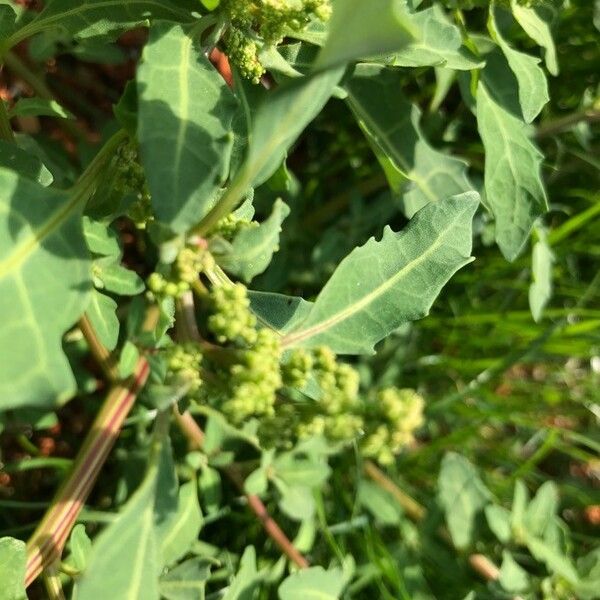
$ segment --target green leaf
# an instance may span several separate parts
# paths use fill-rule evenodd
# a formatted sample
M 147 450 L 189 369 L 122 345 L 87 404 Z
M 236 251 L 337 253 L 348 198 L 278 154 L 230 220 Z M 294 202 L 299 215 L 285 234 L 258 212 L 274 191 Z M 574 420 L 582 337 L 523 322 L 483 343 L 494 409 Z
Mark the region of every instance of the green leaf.
M 527 573 L 513 558 L 510 552 L 503 550 L 503 558 L 500 570 L 499 581 L 500 584 L 506 591 L 514 593 L 525 591 L 529 586 L 528 577 Z
M 119 376 L 124 379 L 133 374 L 139 357 L 139 350 L 129 339 L 125 344 L 121 352 L 118 365 Z
M 256 563 L 256 553 L 254 547 L 250 546 L 245 549 L 240 561 L 239 569 L 231 584 L 222 598 L 222 600 L 252 600 L 254 597 L 254 592 L 262 576 L 257 570 Z
M 118 518 L 103 531 L 94 542 L 88 561 L 88 567 L 76 584 L 75 591 L 77 600 L 96 600 L 105 597 L 108 584 L 112 597 L 127 600 L 159 600 L 158 577 L 157 545 L 154 528 L 154 501 L 157 473 L 157 469 L 151 469 L 141 485 L 127 502 Z
M 544 563 L 549 571 L 563 577 L 572 584 L 578 584 L 579 578 L 576 569 L 569 558 L 558 551 L 545 541 L 531 536 L 527 536 L 525 541 L 528 548 L 535 559 Z
M 179 559 L 188 552 L 193 543 L 197 539 L 202 523 L 202 517 L 197 495 L 197 483 L 193 480 L 180 486 L 177 512 L 163 522 L 157 529 L 157 534 L 160 544 L 163 564 L 170 565 Z
M 250 227 L 239 232 L 231 244 L 231 252 L 219 259 L 220 264 L 224 269 L 248 282 L 267 268 L 274 253 L 279 249 L 279 237 L 282 222 L 290 212 L 289 207 L 278 198 L 275 203 L 271 214 L 268 219 L 257 227 Z
M 542 69 L 538 66 L 540 59 L 513 49 L 506 41 L 499 30 L 494 17 L 494 12 L 493 8 L 490 12 L 490 23 L 495 37 L 508 63 L 518 82 L 518 95 L 523 117 L 526 123 L 531 123 L 540 112 L 543 107 L 549 100 L 546 78 Z
M 116 346 L 118 340 L 120 324 L 117 315 L 116 317 L 117 304 L 113 299 L 93 289 L 86 311 L 86 314 L 97 335 L 100 342 L 111 352 Z
M 104 289 L 110 292 L 121 295 L 136 295 L 144 291 L 145 285 L 143 281 L 135 272 L 123 267 L 115 262 L 113 257 L 106 257 L 94 261 L 93 271 L 96 278 L 100 280 Z
M 485 514 L 488 525 L 499 541 L 506 543 L 511 539 L 511 516 L 510 511 L 501 506 L 490 504 L 485 507 Z
M 524 533 L 524 526 L 525 512 L 528 504 L 529 496 L 527 488 L 522 480 L 517 480 L 515 484 L 513 495 L 513 499 L 511 511 L 511 529 L 521 537 Z
M 247 494 L 256 495 L 261 495 L 267 492 L 268 486 L 268 479 L 266 469 L 261 466 L 250 474 L 244 481 L 244 489 Z
M 72 119 L 75 117 L 63 108 L 57 101 L 40 98 L 21 98 L 14 105 L 9 112 L 9 118 L 20 116 L 47 116 L 68 119 Z
M 19 540 L 9 537 L 2 537 L 0 540 L 0 581 L 2 585 L 0 592 L 0 597 L 4 600 L 26 600 L 27 596 L 25 590 L 25 576 L 27 557 L 25 543 Z
M 47 30 L 60 31 L 70 38 L 79 39 L 98 37 L 114 40 L 121 33 L 137 26 L 147 24 L 149 19 L 170 19 L 176 21 L 191 22 L 195 3 L 190 0 L 179 0 L 175 1 L 161 0 L 82 0 L 74 4 L 72 0 L 52 0 L 45 5 L 44 10 L 36 15 L 34 19 L 16 31 L 0 45 L 0 54 L 22 40 Z
M 284 345 L 313 347 L 327 343 L 335 353 L 346 354 L 374 353 L 373 346 L 402 324 L 425 316 L 442 287 L 457 270 L 471 261 L 470 254 L 472 242 L 471 223 L 479 202 L 476 192 L 452 197 L 444 202 L 429 204 L 417 213 L 402 232 L 395 233 L 389 227 L 384 230 L 381 242 L 372 238 L 364 245 L 355 249 L 342 261 L 318 296 L 307 318 L 284 337 Z
M 422 135 L 419 126 L 420 110 L 405 98 L 400 91 L 404 75 L 401 70 L 387 69 L 369 66 L 358 66 L 346 87 L 348 94 L 348 102 L 363 129 L 374 146 L 379 149 L 411 183 L 404 196 L 405 212 L 409 217 L 429 202 L 437 202 L 453 195 L 468 191 L 473 188 L 466 175 L 467 164 L 461 160 L 447 155 L 432 148 Z
M 123 93 L 117 104 L 114 105 L 113 111 L 118 121 L 125 130 L 133 137 L 137 135 L 138 113 L 138 95 L 136 81 L 130 80 L 126 85 Z
M 523 5 L 516 0 L 511 0 L 511 9 L 514 17 L 526 33 L 532 39 L 545 50 L 545 61 L 549 72 L 554 76 L 558 75 L 559 71 L 556 50 L 551 30 L 549 25 L 536 8 Z
M 402 512 L 396 500 L 386 491 L 372 482 L 364 480 L 360 480 L 358 490 L 358 502 L 374 517 L 376 521 L 384 525 L 397 525 L 401 522 Z
M 523 524 L 527 534 L 536 537 L 542 537 L 548 525 L 555 520 L 558 510 L 559 503 L 558 490 L 555 483 L 551 481 L 546 481 L 538 490 L 536 494 L 526 508 L 523 520 Z
M 301 570 L 287 577 L 278 588 L 278 595 L 281 600 L 335 600 L 339 598 L 345 585 L 344 576 L 342 570 L 338 568 L 326 570 L 319 566 Z
M 265 181 L 279 168 L 288 150 L 303 130 L 316 116 L 327 102 L 343 73 L 343 69 L 333 69 L 293 80 L 279 87 L 261 102 L 252 117 L 248 153 L 242 169 L 245 180 L 249 180 L 251 186 L 256 187 Z
M 306 487 L 290 486 L 283 484 L 276 479 L 281 496 L 278 503 L 279 509 L 288 517 L 293 520 L 302 522 L 309 520 L 314 516 L 316 507 L 313 495 L 310 489 Z
M 475 516 L 488 502 L 490 493 L 481 480 L 475 468 L 465 457 L 449 451 L 443 458 L 438 481 L 438 498 L 445 512 L 446 520 L 453 542 L 457 548 L 465 548 L 471 543 Z
M 152 26 L 137 77 L 139 105 L 138 135 L 143 163 L 152 197 L 154 210 L 158 218 L 177 232 L 183 232 L 199 220 L 211 206 L 213 197 L 226 178 L 232 144 L 231 123 L 238 104 L 224 81 L 205 56 L 198 42 L 178 24 L 159 22 Z
M 278 456 L 272 464 L 272 473 L 280 479 L 284 481 L 288 486 L 320 487 L 329 477 L 331 470 L 326 461 L 318 459 L 314 457 L 302 457 L 293 452 L 287 452 Z
M 515 87 L 514 80 L 507 71 L 508 66 L 498 54 L 494 53 L 488 57 L 487 63 L 477 89 L 477 124 L 485 149 L 485 182 L 486 202 L 495 218 L 496 230 L 496 240 L 504 256 L 511 261 L 519 255 L 528 238 L 535 220 L 547 210 L 546 194 L 541 179 L 540 167 L 543 156 L 529 138 L 529 127 L 515 114 Z
M 546 236 L 542 234 L 534 245 L 532 252 L 532 281 L 529 288 L 529 304 L 532 315 L 536 323 L 541 320 L 544 309 L 548 303 L 552 296 L 552 268 L 554 260 L 554 256 L 546 240 Z
M 440 66 L 457 70 L 471 70 L 483 66 L 484 62 L 462 46 L 462 38 L 460 30 L 453 24 L 438 5 L 410 15 L 410 22 L 418 33 L 418 39 L 409 43 L 401 50 L 395 53 L 387 63 L 394 66 L 405 67 Z
M 285 334 L 304 321 L 312 309 L 313 303 L 307 301 L 300 297 L 286 295 L 268 292 L 250 291 L 248 293 L 251 308 L 261 324 L 268 326 L 281 334 Z
M 49 186 L 53 181 L 53 176 L 39 158 L 26 150 L 11 142 L 4 140 L 0 140 L 0 167 L 6 168 L 16 172 L 20 175 L 40 184 L 45 187 Z
M 83 571 L 86 567 L 88 559 L 92 546 L 91 540 L 89 538 L 86 533 L 85 526 L 79 522 L 72 530 L 69 540 L 69 545 L 71 553 L 69 558 L 73 561 L 73 566 L 79 571 Z
M 326 69 L 358 59 L 377 56 L 399 50 L 414 39 L 416 35 L 410 21 L 403 2 L 399 0 L 370 0 L 366 2 L 357 2 L 353 0 L 336 0 L 333 4 L 333 12 L 329 22 L 329 34 L 315 64 L 316 69 Z
M 202 558 L 192 558 L 180 564 L 161 577 L 159 585 L 161 597 L 171 600 L 204 600 L 206 583 L 210 575 L 211 562 Z
M 16 26 L 15 24 L 17 16 L 14 9 L 10 6 L 6 4 L 2 4 L 0 7 L 0 39 L 4 39 L 8 37 L 14 30 Z
M 93 220 L 86 216 L 83 216 L 83 227 L 86 242 L 90 252 L 103 256 L 121 257 L 121 250 L 118 234 L 109 226 L 105 223 Z
M 222 498 L 221 479 L 219 471 L 209 466 L 203 466 L 200 474 L 198 478 L 198 482 L 203 508 L 207 514 L 212 514 L 217 512 L 220 507 Z
M 66 401 L 76 390 L 75 380 L 61 346 L 62 335 L 82 314 L 89 298 L 90 280 L 88 254 L 82 231 L 80 214 L 83 195 L 72 195 L 44 188 L 10 171 L 0 168 L 0 309 L 4 324 L 0 331 L 0 404 L 5 409 L 28 405 L 50 406 Z

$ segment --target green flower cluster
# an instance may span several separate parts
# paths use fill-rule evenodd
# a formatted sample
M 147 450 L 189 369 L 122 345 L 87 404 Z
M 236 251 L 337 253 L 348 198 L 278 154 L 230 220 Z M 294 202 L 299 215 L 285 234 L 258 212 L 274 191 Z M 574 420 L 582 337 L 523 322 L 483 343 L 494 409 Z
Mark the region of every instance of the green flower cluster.
M 193 395 L 197 394 L 201 387 L 203 382 L 201 377 L 200 368 L 203 358 L 202 353 L 198 345 L 191 343 L 187 343 L 169 346 L 164 351 L 168 369 L 167 383 L 183 383 L 189 386 L 188 390 L 188 394 Z
M 151 202 L 151 197 L 143 169 L 139 161 L 139 154 L 136 142 L 129 140 L 119 146 L 116 152 L 115 161 L 117 171 L 113 186 L 123 194 L 134 194 L 137 199 L 128 207 L 127 215 L 138 228 L 142 229 L 146 227 L 147 222 L 154 219 Z
M 232 213 L 218 221 L 211 233 L 215 235 L 219 236 L 228 241 L 232 241 L 240 231 L 260 226 L 258 222 L 242 218 L 241 218 L 233 213 Z
M 256 318 L 250 310 L 250 303 L 245 285 L 238 283 L 212 288 L 210 299 L 211 303 L 211 314 L 208 320 L 208 328 L 220 344 L 230 342 L 237 346 L 242 347 L 255 344 L 258 336 L 256 328 L 257 322 Z
M 424 402 L 422 397 L 415 391 L 411 389 L 401 389 L 390 387 L 377 392 L 366 428 L 368 432 L 361 441 L 361 448 L 364 455 L 374 458 L 381 464 L 389 464 L 393 462 L 394 456 L 414 441 L 414 433 L 423 423 L 423 412 Z
M 225 48 L 231 62 L 239 68 L 242 75 L 255 83 L 259 82 L 264 70 L 258 58 L 258 51 L 262 45 L 275 45 L 281 42 L 288 31 L 300 31 L 313 19 L 327 20 L 331 13 L 330 0 L 222 0 L 220 6 L 230 25 L 227 33 L 224 38 Z
M 314 359 L 311 353 L 303 349 L 296 349 L 291 351 L 286 361 L 282 365 L 282 377 L 285 385 L 294 388 L 301 389 L 305 387 L 308 381 L 309 376 L 314 366 Z
M 198 280 L 199 273 L 209 266 L 212 260 L 210 253 L 206 252 L 204 248 L 189 245 L 181 249 L 176 259 L 171 267 L 169 274 L 165 275 L 154 271 L 147 279 L 147 287 L 154 297 L 162 297 L 169 296 L 175 298 L 181 297 L 186 292 L 190 290 L 193 283 Z
M 158 272 L 153 272 L 147 277 L 146 284 L 148 289 L 154 297 L 161 298 L 169 296 L 175 298 L 179 298 L 191 288 L 188 282 L 179 280 L 176 278 L 169 278 Z

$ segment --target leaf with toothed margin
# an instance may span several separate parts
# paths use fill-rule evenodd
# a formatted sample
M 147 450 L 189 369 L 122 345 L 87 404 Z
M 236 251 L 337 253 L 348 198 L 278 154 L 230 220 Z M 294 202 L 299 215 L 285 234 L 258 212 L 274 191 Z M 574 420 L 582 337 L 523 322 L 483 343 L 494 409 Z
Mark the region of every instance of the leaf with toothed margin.
M 89 258 L 82 230 L 81 210 L 85 195 L 69 194 L 43 187 L 11 171 L 0 168 L 0 310 L 3 321 L 0 327 L 0 408 L 5 409 L 29 405 L 50 406 L 63 402 L 75 393 L 76 384 L 67 359 L 62 350 L 61 341 L 63 333 L 77 321 L 86 308 L 91 287 Z
M 219 261 L 225 270 L 240 277 L 247 282 L 251 281 L 255 276 L 261 273 L 268 267 L 273 255 L 278 249 L 282 222 L 289 213 L 289 207 L 279 199 L 275 203 L 271 214 L 265 221 L 258 226 L 240 230 L 231 244 L 231 252 L 222 257 Z
M 472 232 L 472 218 L 479 204 L 478 194 L 471 192 L 448 198 L 442 202 L 428 204 L 415 215 L 404 230 L 398 233 L 386 228 L 380 241 L 371 238 L 366 244 L 353 250 L 339 265 L 317 298 L 308 317 L 282 339 L 285 347 L 313 347 L 326 344 L 337 354 L 373 354 L 374 345 L 402 324 L 425 316 L 442 287 L 458 269 L 471 262 Z

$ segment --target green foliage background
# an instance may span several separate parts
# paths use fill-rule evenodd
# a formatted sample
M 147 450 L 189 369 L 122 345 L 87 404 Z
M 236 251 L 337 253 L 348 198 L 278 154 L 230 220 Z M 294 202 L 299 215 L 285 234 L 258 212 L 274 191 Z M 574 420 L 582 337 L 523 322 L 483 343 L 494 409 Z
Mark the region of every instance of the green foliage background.
M 39 13 L 8 1 L 0 2 L 0 46 L 7 86 L 24 81 L 34 96 L 0 104 L 0 541 L 0 600 L 25 598 L 26 542 L 68 471 L 112 380 L 127 380 L 145 359 L 152 369 L 76 523 L 57 571 L 28 587 L 29 597 L 118 598 L 282 598 L 597 598 L 600 585 L 598 466 L 600 185 L 600 6 L 588 0 L 531 1 L 332 0 L 291 3 L 265 2 L 50 0 Z M 312 566 L 297 570 L 247 506 L 256 495 Z M 109 110 L 97 109 L 72 77 L 67 84 L 42 70 L 47 61 L 92 79 Z M 172 411 L 175 404 L 204 428 L 202 448 L 191 446 Z M 233 69 L 231 90 L 210 60 L 213 46 L 229 54 Z M 128 63 L 134 79 L 106 83 L 99 71 Z M 84 323 L 109 356 L 101 363 Z M 143 33 L 130 48 L 120 36 L 131 29 Z M 159 314 L 152 328 L 144 326 L 150 306 Z M 82 134 L 82 125 L 104 141 L 101 147 Z M 63 451 L 41 451 L 48 438 Z M 26 132 L 32 116 L 42 128 Z

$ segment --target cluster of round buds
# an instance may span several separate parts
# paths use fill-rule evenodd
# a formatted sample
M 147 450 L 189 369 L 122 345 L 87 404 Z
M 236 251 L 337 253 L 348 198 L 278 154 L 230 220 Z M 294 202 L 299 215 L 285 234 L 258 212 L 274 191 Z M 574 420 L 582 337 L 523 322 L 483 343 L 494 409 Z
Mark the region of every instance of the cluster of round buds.
M 224 38 L 227 53 L 231 61 L 239 68 L 242 75 L 256 83 L 259 82 L 264 70 L 258 58 L 259 44 L 273 45 L 280 43 L 288 30 L 301 31 L 314 17 L 323 21 L 328 19 L 331 13 L 330 0 L 221 0 L 220 7 L 230 24 L 229 30 Z
M 303 349 L 293 349 L 290 353 L 286 360 L 282 365 L 282 377 L 285 385 L 294 388 L 301 389 L 305 387 L 314 364 L 314 359 L 311 353 Z
M 372 415 L 374 427 L 361 441 L 361 446 L 363 454 L 374 458 L 382 464 L 390 464 L 398 453 L 414 441 L 414 433 L 423 423 L 423 412 L 424 402 L 422 397 L 414 390 L 391 387 L 378 391 L 375 400 L 375 407 Z
M 230 214 L 218 221 L 213 230 L 212 229 L 212 234 L 217 235 L 228 241 L 233 240 L 238 233 L 243 230 L 260 226 L 258 222 L 238 217 L 235 213 L 230 213 Z
M 281 354 L 280 343 L 276 333 L 268 329 L 260 329 L 257 333 L 255 341 L 250 348 L 240 351 L 240 360 L 230 367 L 229 374 L 231 394 L 221 408 L 230 421 L 236 424 L 246 419 L 250 416 L 273 416 L 277 390 L 282 386 L 282 381 L 279 362 Z
M 139 161 L 138 147 L 135 142 L 128 140 L 118 147 L 114 158 L 117 172 L 113 184 L 114 188 L 125 194 L 134 194 L 137 198 L 129 207 L 127 214 L 138 228 L 145 228 L 147 221 L 154 219 L 151 203 L 151 199 L 144 171 Z
M 219 343 L 231 342 L 239 346 L 251 346 L 257 342 L 256 317 L 250 312 L 250 302 L 247 295 L 246 287 L 240 283 L 225 285 L 213 288 L 210 295 L 211 311 L 207 324 L 209 329 Z
M 195 247 L 185 246 L 178 254 L 175 263 L 175 270 L 178 280 L 191 285 L 198 279 L 199 273 L 205 269 L 210 261 L 210 255 L 203 248 L 196 246 Z
M 239 70 L 242 76 L 256 84 L 258 84 L 265 71 L 258 58 L 258 46 L 256 42 L 245 34 L 238 28 L 231 26 L 226 33 L 223 39 L 227 55 L 231 63 L 235 65 Z
M 170 346 L 164 350 L 168 369 L 167 383 L 181 382 L 188 386 L 188 394 L 194 395 L 201 389 L 202 383 L 200 368 L 203 357 L 199 347 L 192 343 L 178 344 Z
M 296 32 L 301 30 L 315 17 L 323 21 L 327 20 L 331 13 L 331 6 L 329 0 L 298 0 L 294 1 L 284 0 L 260 0 L 261 19 L 258 29 L 261 36 L 267 44 L 276 44 L 280 42 L 288 29 Z
M 190 285 L 188 282 L 175 279 L 168 278 L 157 272 L 153 272 L 148 277 L 146 281 L 147 287 L 152 296 L 159 298 L 169 297 L 178 298 L 190 289 Z
M 363 426 L 363 420 L 359 412 L 360 407 L 359 394 L 359 376 L 356 370 L 347 364 L 338 362 L 335 355 L 330 348 L 324 346 L 315 350 L 313 357 L 314 364 L 312 372 L 321 390 L 321 397 L 316 406 L 316 413 L 310 418 L 297 425 L 297 435 L 301 438 L 316 434 L 320 434 L 332 441 L 350 441 L 361 433 Z

